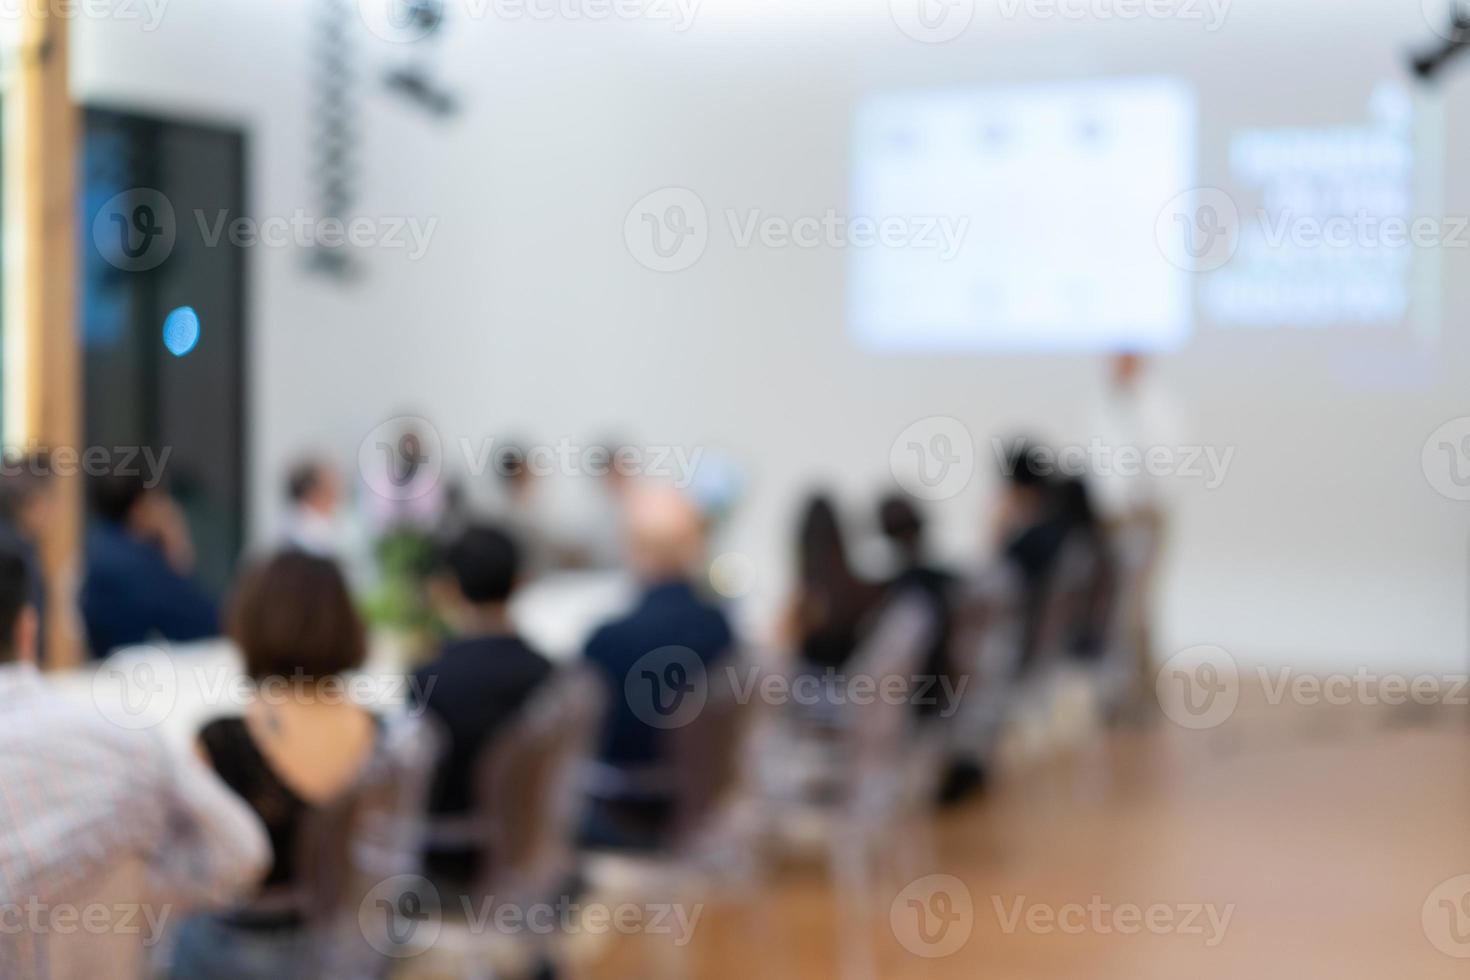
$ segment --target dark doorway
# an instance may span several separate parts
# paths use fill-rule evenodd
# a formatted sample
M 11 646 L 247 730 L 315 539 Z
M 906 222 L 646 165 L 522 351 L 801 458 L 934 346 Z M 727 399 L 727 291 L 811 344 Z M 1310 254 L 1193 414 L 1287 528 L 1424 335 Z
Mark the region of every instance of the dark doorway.
M 93 107 L 85 111 L 80 195 L 81 315 L 83 357 L 84 441 L 87 447 L 149 447 L 157 460 L 166 452 L 165 479 L 188 513 L 198 554 L 197 577 L 218 591 L 228 582 L 244 536 L 244 357 L 246 324 L 244 248 L 216 230 L 245 215 L 245 136 L 238 130 Z M 199 322 L 198 342 L 184 353 L 177 331 L 164 332 L 171 311 L 193 309 Z

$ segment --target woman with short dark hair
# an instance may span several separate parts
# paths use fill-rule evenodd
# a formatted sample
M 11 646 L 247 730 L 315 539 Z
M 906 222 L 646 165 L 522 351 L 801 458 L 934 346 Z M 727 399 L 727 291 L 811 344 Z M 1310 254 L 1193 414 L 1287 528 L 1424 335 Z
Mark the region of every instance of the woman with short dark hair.
M 295 908 L 298 838 L 312 812 L 337 800 L 352 787 L 373 755 L 379 739 L 379 725 L 373 715 L 347 698 L 341 674 L 361 666 L 366 652 L 365 634 L 340 572 L 332 561 L 293 550 L 278 554 L 244 573 L 228 615 L 229 633 L 240 648 L 247 674 L 255 683 L 255 695 L 242 716 L 219 718 L 203 726 L 198 749 L 220 777 L 256 811 L 266 829 L 274 851 L 274 860 L 256 899 L 230 912 L 192 918 L 181 929 L 172 975 L 193 980 L 296 977 L 311 961 L 304 930 L 306 910 Z
M 366 652 L 365 631 L 351 601 L 344 579 L 333 561 L 300 551 L 286 551 L 244 573 L 228 613 L 227 631 L 241 650 L 247 675 L 258 682 L 271 677 L 312 682 L 360 667 Z

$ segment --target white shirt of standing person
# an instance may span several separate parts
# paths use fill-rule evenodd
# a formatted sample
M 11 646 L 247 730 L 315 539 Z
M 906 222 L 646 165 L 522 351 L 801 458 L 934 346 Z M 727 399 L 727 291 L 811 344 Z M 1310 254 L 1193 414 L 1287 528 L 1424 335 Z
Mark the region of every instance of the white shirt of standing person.
M 371 546 L 358 522 L 340 506 L 335 514 L 327 514 L 319 509 L 297 504 L 286 514 L 281 542 L 284 547 L 292 548 L 317 557 L 336 561 L 354 592 L 361 592 L 372 585 L 374 570 Z
M 342 534 L 337 521 L 331 516 L 311 507 L 299 506 L 293 508 L 287 518 L 284 538 L 286 545 L 317 557 L 332 559 L 337 558 L 342 547 Z
M 1179 451 L 1186 438 L 1186 427 L 1176 403 L 1167 390 L 1149 371 L 1136 375 L 1125 385 L 1108 382 L 1092 411 L 1091 433 L 1107 451 L 1105 459 L 1090 476 L 1099 510 L 1109 518 L 1118 518 L 1145 509 L 1166 509 L 1179 494 L 1180 480 L 1177 474 L 1150 472 L 1146 462 L 1150 448 L 1159 447 L 1167 448 L 1175 465 L 1181 458 Z M 1132 447 L 1138 453 L 1121 474 L 1117 454 L 1122 447 Z

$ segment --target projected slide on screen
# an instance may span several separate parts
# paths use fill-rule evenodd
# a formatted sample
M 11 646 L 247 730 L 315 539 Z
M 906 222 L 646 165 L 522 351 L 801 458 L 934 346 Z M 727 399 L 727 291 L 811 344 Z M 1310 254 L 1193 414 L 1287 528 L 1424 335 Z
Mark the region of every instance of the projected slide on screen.
M 1087 351 L 1119 348 L 1170 349 L 1188 340 L 1192 314 L 1192 274 L 1164 260 L 1155 238 L 1155 222 L 1168 200 L 1196 184 L 1197 111 L 1190 87 L 1168 79 L 1121 79 L 991 89 L 882 95 L 860 105 L 854 121 L 850 213 L 898 228 L 902 222 L 946 221 L 963 232 L 956 249 L 914 247 L 918 238 L 897 235 L 848 252 L 847 318 L 850 333 L 866 348 L 895 351 Z
M 1228 264 L 1198 283 L 1201 312 L 1208 322 L 1221 328 L 1275 328 L 1390 327 L 1402 324 L 1411 309 L 1415 274 L 1434 276 L 1441 246 L 1456 247 L 1453 225 L 1418 214 L 1415 201 L 1414 107 L 1410 93 L 1397 83 L 1385 82 L 1373 86 L 1363 121 L 1246 129 L 1234 133 L 1230 145 L 1230 181 L 1241 228 L 1239 243 Z M 1434 334 L 1438 326 L 1432 315 L 1419 332 Z M 1432 279 L 1426 294 L 1438 292 Z

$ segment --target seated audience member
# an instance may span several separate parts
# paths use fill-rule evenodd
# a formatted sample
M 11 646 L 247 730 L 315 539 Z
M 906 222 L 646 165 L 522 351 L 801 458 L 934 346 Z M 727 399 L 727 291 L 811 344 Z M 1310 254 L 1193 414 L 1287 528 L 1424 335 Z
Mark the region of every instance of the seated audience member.
M 1093 515 L 1085 486 L 1079 479 L 1056 480 L 1049 471 L 1038 446 L 1023 441 L 1015 446 L 1006 460 L 1007 476 L 994 523 L 1000 555 L 1018 572 L 1022 585 L 1022 668 L 1029 666 L 1037 655 L 1049 587 L 1059 558 L 1070 541 L 1091 549 L 1099 561 L 1099 573 L 1103 574 L 1106 555 L 1101 529 Z M 1090 607 L 1101 612 L 1101 603 L 1093 602 Z M 1068 642 L 1084 643 L 1080 636 Z
M 366 591 L 371 585 L 375 570 L 370 547 L 360 525 L 345 504 L 342 478 L 334 465 L 324 459 L 307 459 L 296 464 L 289 471 L 286 488 L 288 507 L 284 525 L 283 546 L 336 561 L 356 593 Z
M 342 497 L 341 480 L 330 465 L 320 460 L 305 460 L 291 467 L 287 480 L 287 493 L 289 509 L 286 519 L 285 545 L 321 557 L 338 558 L 342 543 L 339 513 Z
M 27 572 L 22 557 L 0 550 L 0 743 L 5 747 L 0 756 L 0 902 L 7 907 L 31 899 L 43 905 L 76 900 L 90 886 L 135 863 L 146 873 L 146 897 L 164 907 L 223 906 L 254 885 L 269 860 L 268 842 L 258 819 L 194 757 L 169 753 L 153 732 L 130 730 L 112 723 L 89 700 L 84 704 L 56 693 L 35 667 L 36 610 L 29 604 Z M 0 977 L 47 977 L 44 937 L 0 929 Z M 108 945 L 109 962 L 92 976 L 144 976 L 143 948 L 134 936 L 135 947 Z M 81 936 L 51 940 L 81 942 Z
M 626 509 L 627 554 L 645 590 L 632 613 L 597 630 L 585 648 L 585 659 L 597 668 L 608 689 L 608 716 L 599 757 L 604 778 L 593 786 L 586 843 L 606 847 L 656 847 L 663 839 L 672 810 L 668 789 L 658 785 L 668 768 L 666 732 L 645 720 L 626 693 L 629 675 L 646 655 L 674 647 L 708 667 L 732 651 L 734 636 L 723 612 L 698 595 L 692 578 L 704 552 L 701 515 L 689 499 L 669 487 L 640 486 L 629 493 Z
M 375 457 L 359 457 L 359 467 L 366 491 L 360 500 L 367 529 L 376 537 L 401 531 L 432 532 L 440 520 L 444 507 L 444 487 L 441 480 L 444 461 L 434 455 L 441 449 L 438 437 L 426 423 L 411 412 L 402 412 L 396 430 L 388 434 L 390 441 L 380 441 L 374 446 Z
M 46 656 L 45 625 L 47 610 L 46 584 L 39 551 L 52 532 L 57 511 L 55 486 L 51 476 L 49 454 L 38 450 L 0 468 L 0 547 L 13 551 L 25 561 L 29 582 L 28 600 L 38 612 L 40 627 L 37 642 L 38 658 Z
M 994 538 L 1000 553 L 1029 579 L 1038 577 L 1048 571 L 1059 550 L 1066 531 L 1066 522 L 1059 513 L 1054 485 L 1039 446 L 1022 440 L 1012 447 L 1005 460 L 1002 487 L 992 519 Z
M 456 540 L 473 523 L 470 505 L 463 481 L 456 477 L 449 477 L 444 480 L 444 499 L 443 508 L 432 531 L 432 538 L 442 546 Z
M 86 569 L 80 596 L 81 610 L 93 657 L 103 657 L 117 647 L 145 642 L 155 637 L 186 642 L 219 634 L 218 610 L 215 602 L 190 576 L 194 562 L 194 551 L 186 519 L 176 502 L 162 488 L 148 487 L 141 476 L 113 475 L 96 478 L 91 487 L 93 517 L 88 526 L 85 554 Z
M 783 640 L 792 648 L 803 666 L 820 670 L 840 670 L 859 645 L 873 613 L 883 598 L 883 588 L 861 578 L 853 568 L 835 509 L 828 497 L 818 494 L 807 501 L 798 530 L 798 587 L 785 617 Z
M 172 974 L 184 980 L 271 978 L 318 975 L 310 972 L 303 911 L 292 903 L 297 877 L 298 838 L 314 811 L 337 800 L 354 785 L 380 743 L 380 727 L 372 714 L 341 696 L 340 674 L 360 666 L 365 654 L 364 628 L 352 606 L 342 576 L 332 561 L 288 550 L 245 572 L 229 614 L 229 632 L 241 650 L 247 675 L 260 686 L 261 695 L 248 705 L 243 716 L 214 720 L 200 731 L 198 752 L 264 822 L 275 856 L 258 894 L 232 911 L 193 918 L 182 926 Z
M 1069 653 L 1082 659 L 1095 658 L 1102 653 L 1114 599 L 1115 577 L 1112 550 L 1107 532 L 1093 505 L 1087 484 L 1081 478 L 1071 477 L 1061 481 L 1056 488 L 1059 511 L 1068 528 L 1068 540 L 1071 545 L 1084 550 L 1095 569 L 1084 607 L 1080 610 L 1066 642 Z
M 552 664 L 517 636 L 508 618 L 507 603 L 518 580 L 520 556 L 516 544 L 499 529 L 472 525 L 443 553 L 442 571 L 430 588 L 455 635 L 442 648 L 437 658 L 415 672 L 412 693 L 443 725 L 450 740 L 431 789 L 430 812 L 437 818 L 469 816 L 473 811 L 477 763 L 496 732 L 526 703 L 533 691 L 553 673 Z M 431 846 L 427 863 L 435 877 L 458 882 L 473 881 L 479 856 L 471 846 Z
M 973 680 L 963 677 L 964 672 L 952 659 L 951 646 L 955 639 L 957 614 L 955 591 L 958 587 L 957 577 L 933 564 L 926 556 L 923 519 L 908 498 L 895 495 L 882 500 L 879 510 L 879 522 L 882 532 L 898 553 L 899 569 L 890 584 L 890 593 L 916 592 L 925 598 L 933 611 L 936 632 L 926 657 L 924 674 L 946 680 L 933 685 L 934 699 L 915 705 L 919 716 L 941 723 L 947 712 L 951 717 L 960 706 L 944 700 L 952 694 L 957 697 L 968 690 Z M 946 759 L 937 797 L 940 804 L 957 803 L 984 789 L 987 779 L 986 759 L 968 747 L 951 748 L 952 756 Z
M 879 505 L 879 525 L 884 536 L 894 548 L 898 559 L 898 570 L 889 585 L 890 595 L 913 592 L 923 597 L 932 612 L 935 629 L 924 663 L 923 674 L 935 678 L 952 678 L 949 650 L 953 632 L 955 576 L 934 564 L 927 555 L 923 518 L 907 497 L 894 495 L 884 499 Z M 940 703 L 938 695 L 949 688 L 936 683 L 928 689 L 937 695 L 916 705 L 918 714 L 932 717 L 950 707 Z
M 497 524 L 512 533 L 521 551 L 522 572 L 533 579 L 558 565 L 556 550 L 547 533 L 545 496 L 547 477 L 534 474 L 527 452 L 513 441 L 496 449 L 493 461 L 493 482 L 489 488 L 491 497 L 483 510 L 491 515 Z
M 627 494 L 634 481 L 631 472 L 641 465 L 639 450 L 612 441 L 586 448 L 578 458 L 575 470 L 550 483 L 546 489 L 556 502 L 554 513 L 542 513 L 557 531 L 556 560 L 567 568 L 613 570 L 623 567 L 623 509 Z
M 1006 461 L 1006 473 L 993 521 L 994 534 L 1001 557 L 1018 572 L 1023 585 L 1024 633 L 1022 642 L 1026 658 L 1030 656 L 1040 613 L 1044 588 L 1066 536 L 1068 522 L 1058 511 L 1055 487 L 1037 445 L 1022 441 L 1013 448 Z

